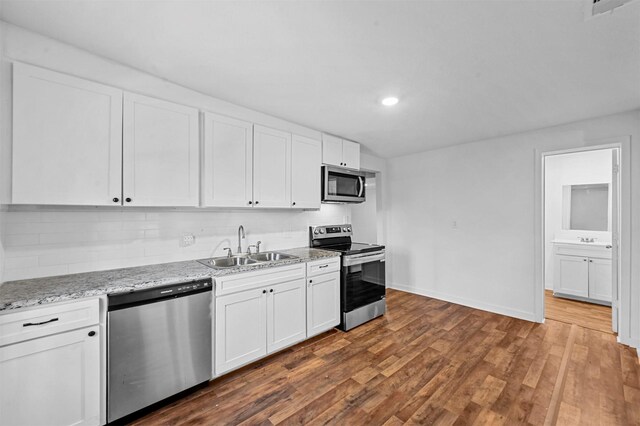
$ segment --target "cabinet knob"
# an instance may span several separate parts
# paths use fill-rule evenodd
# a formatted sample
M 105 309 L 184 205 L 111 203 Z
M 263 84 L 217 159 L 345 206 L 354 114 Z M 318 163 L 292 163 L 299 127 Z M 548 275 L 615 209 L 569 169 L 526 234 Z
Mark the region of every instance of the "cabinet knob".
M 128 197 L 124 200 L 127 202 L 131 202 L 132 200 L 132 199 Z
M 588 260 L 586 258 L 582 260 L 586 262 Z
M 255 205 L 258 205 L 259 203 L 259 201 L 255 201 Z
M 295 206 L 296 204 L 296 202 L 293 202 L 292 205 Z
M 119 198 L 118 197 L 114 197 L 113 200 L 113 202 L 117 203 L 119 202 Z
M 263 294 L 267 294 L 265 293 L 267 292 L 265 288 L 262 292 Z
M 345 166 L 348 164 L 346 163 L 342 164 Z
M 309 279 L 309 283 L 312 283 L 314 281 L 310 280 Z
M 269 292 L 272 293 L 273 293 L 273 289 L 270 289 Z
M 590 263 L 593 263 L 593 260 L 589 260 Z
M 248 201 L 248 204 L 251 205 L 254 203 L 252 201 Z
M 94 331 L 90 331 L 88 334 L 88 336 L 92 337 L 95 336 L 96 332 Z

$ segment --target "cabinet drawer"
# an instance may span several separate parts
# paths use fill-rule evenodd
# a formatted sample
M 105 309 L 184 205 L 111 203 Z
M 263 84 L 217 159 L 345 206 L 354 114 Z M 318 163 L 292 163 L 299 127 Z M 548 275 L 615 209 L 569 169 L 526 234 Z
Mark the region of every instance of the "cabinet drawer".
M 99 299 L 92 299 L 44 307 L 0 315 L 0 346 L 10 344 L 92 325 L 99 323 Z
M 573 244 L 559 244 L 555 243 L 555 253 L 559 255 L 579 256 L 584 257 L 594 258 L 611 259 L 611 255 L 612 249 L 601 246 L 571 245 Z
M 263 269 L 246 273 L 237 274 L 215 278 L 215 294 L 218 296 L 275 284 L 305 277 L 305 263 L 299 263 L 299 264 Z
M 340 270 L 340 257 L 333 257 L 307 263 L 307 277 L 317 276 L 318 275 L 331 272 L 338 271 Z

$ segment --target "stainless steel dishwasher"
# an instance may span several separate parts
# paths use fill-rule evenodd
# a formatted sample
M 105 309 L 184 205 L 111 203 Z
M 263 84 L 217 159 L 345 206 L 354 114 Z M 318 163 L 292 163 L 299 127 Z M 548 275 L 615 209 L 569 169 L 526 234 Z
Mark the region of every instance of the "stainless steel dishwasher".
M 212 362 L 211 317 L 212 281 L 208 279 L 108 296 L 108 323 L 107 374 L 108 378 L 107 421 L 113 422 L 210 379 Z

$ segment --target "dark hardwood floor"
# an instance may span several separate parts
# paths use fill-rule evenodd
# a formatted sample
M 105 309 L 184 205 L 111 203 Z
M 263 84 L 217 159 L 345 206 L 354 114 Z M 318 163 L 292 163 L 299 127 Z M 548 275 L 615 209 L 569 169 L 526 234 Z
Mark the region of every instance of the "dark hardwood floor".
M 542 424 L 579 425 L 640 425 L 640 368 L 635 350 L 617 344 L 613 335 L 553 320 L 537 324 L 403 292 L 388 290 L 388 314 L 346 333 L 333 331 L 217 379 L 204 388 L 137 421 L 138 425 L 300 424 L 378 425 L 421 424 L 458 425 Z

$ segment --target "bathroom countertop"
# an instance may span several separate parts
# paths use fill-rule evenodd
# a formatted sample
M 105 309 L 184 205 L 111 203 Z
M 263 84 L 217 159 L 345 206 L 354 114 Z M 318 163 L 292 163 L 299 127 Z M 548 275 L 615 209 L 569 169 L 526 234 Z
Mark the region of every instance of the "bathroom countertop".
M 32 279 L 6 282 L 0 285 L 0 312 L 27 307 L 108 294 L 127 292 L 146 288 L 202 279 L 211 278 L 304 262 L 339 256 L 339 252 L 303 247 L 277 251 L 295 256 L 296 258 L 265 262 L 222 269 L 213 269 L 193 260 L 135 267 Z

